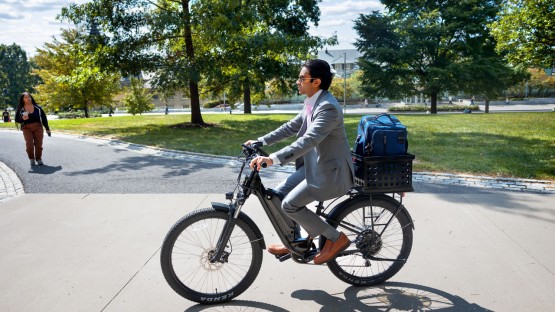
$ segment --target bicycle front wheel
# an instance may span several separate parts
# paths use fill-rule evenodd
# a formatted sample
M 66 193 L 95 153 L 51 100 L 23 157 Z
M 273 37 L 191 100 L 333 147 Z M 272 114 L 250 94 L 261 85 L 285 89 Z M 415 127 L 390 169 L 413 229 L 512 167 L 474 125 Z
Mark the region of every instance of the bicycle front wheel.
M 220 262 L 209 262 L 219 238 L 229 217 L 227 213 L 210 208 L 193 212 L 179 220 L 169 232 L 164 241 L 161 251 L 161 265 L 164 276 L 169 285 L 180 295 L 190 300 L 203 304 L 214 304 L 228 301 L 239 295 L 247 289 L 255 279 L 260 269 L 263 255 L 260 240 L 253 229 L 246 222 L 239 218 L 229 240 L 226 245 L 223 257 L 226 261 Z
M 371 200 L 367 198 L 358 198 L 347 204 L 333 219 L 332 225 L 336 226 L 348 236 L 352 243 L 350 247 L 340 256 L 328 263 L 329 269 L 340 279 L 350 284 L 358 286 L 367 286 L 382 283 L 396 274 L 404 265 L 411 251 L 413 239 L 412 226 L 412 221 L 398 202 L 386 197 L 376 197 Z

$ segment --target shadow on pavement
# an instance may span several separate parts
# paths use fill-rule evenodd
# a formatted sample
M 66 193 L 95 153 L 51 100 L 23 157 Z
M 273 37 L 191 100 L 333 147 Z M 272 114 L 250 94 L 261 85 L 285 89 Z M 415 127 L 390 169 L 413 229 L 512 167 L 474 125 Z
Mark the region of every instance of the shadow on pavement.
M 58 171 L 62 170 L 62 166 L 58 166 L 54 167 L 54 166 L 43 165 L 41 166 L 33 166 L 29 172 L 29 173 L 42 174 L 52 174 Z
M 115 161 L 105 165 L 106 166 L 89 169 L 74 171 L 65 173 L 68 176 L 73 176 L 99 174 L 111 172 L 112 173 L 123 173 L 136 172 L 140 173 L 147 168 L 160 168 L 163 177 L 182 177 L 187 175 L 200 169 L 212 169 L 224 167 L 222 165 L 214 164 L 205 164 L 201 162 L 186 162 L 174 159 L 153 157 L 134 156 L 124 158 L 119 161 Z
M 206 311 L 224 311 L 228 312 L 235 311 L 262 311 L 285 312 L 289 312 L 289 310 L 270 304 L 260 302 L 252 301 L 234 300 L 225 304 L 213 305 L 203 305 L 199 304 L 191 307 L 185 310 L 185 312 Z
M 457 204 L 467 205 L 471 205 L 492 211 L 524 217 L 530 219 L 545 221 L 551 223 L 555 223 L 555 212 L 550 205 L 544 203 L 553 198 L 553 194 L 542 194 L 513 191 L 457 187 L 444 185 L 420 184 L 417 187 L 415 183 L 415 191 L 418 193 L 427 193 L 441 200 Z M 406 204 L 406 205 L 410 212 L 410 204 Z M 411 197 L 409 192 L 406 197 Z M 454 192 L 447 191 L 448 188 Z
M 370 287 L 357 287 L 351 286 L 345 290 L 345 299 L 333 295 L 321 290 L 302 289 L 292 292 L 291 297 L 299 300 L 314 301 L 322 307 L 318 311 L 397 311 L 419 311 L 430 310 L 453 311 L 474 311 L 481 312 L 492 311 L 476 304 L 470 303 L 458 296 L 440 290 L 425 286 L 407 283 L 387 282 L 378 286 Z M 228 303 L 217 305 L 196 305 L 184 311 L 273 311 L 280 312 L 289 310 L 274 305 L 260 302 L 235 300 Z
M 430 310 L 453 311 L 493 311 L 472 303 L 470 303 L 458 296 L 435 288 L 415 284 L 398 282 L 387 282 L 373 287 L 349 287 L 345 292 L 346 302 L 356 310 L 367 311 L 417 311 Z

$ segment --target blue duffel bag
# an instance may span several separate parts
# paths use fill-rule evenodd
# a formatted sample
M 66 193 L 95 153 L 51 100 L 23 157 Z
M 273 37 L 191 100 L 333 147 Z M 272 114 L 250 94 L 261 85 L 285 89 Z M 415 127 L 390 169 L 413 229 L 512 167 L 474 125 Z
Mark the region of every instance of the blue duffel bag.
M 358 126 L 357 137 L 353 149 L 354 153 L 361 156 L 380 156 L 403 155 L 407 154 L 408 145 L 407 130 L 405 126 L 401 123 L 397 117 L 385 113 L 375 115 L 367 115 L 362 117 Z

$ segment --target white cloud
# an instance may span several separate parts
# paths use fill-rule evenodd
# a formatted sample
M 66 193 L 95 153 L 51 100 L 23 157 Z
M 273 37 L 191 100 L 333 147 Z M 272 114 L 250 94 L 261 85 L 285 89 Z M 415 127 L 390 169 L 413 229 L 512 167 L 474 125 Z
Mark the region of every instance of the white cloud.
M 360 14 L 369 14 L 373 11 L 382 10 L 383 6 L 380 1 L 358 0 L 340 1 L 342 0 L 324 0 L 319 3 L 321 12 L 321 17 L 318 27 L 311 26 L 310 34 L 325 37 L 330 37 L 336 33 L 340 45 L 334 47 L 342 49 L 349 48 L 354 48 L 353 44 L 356 40 L 357 36 L 354 28 L 354 21 L 358 18 Z
M 0 14 L 0 43 L 10 45 L 14 43 L 19 45 L 31 56 L 35 54 L 37 48 L 42 47 L 45 42 L 52 42 L 52 36 L 58 37 L 61 32 L 61 28 L 65 28 L 69 25 L 56 20 L 56 16 L 61 13 L 62 8 L 68 6 L 72 3 L 85 3 L 86 0 L 73 1 L 63 0 L 59 1 L 49 0 L 34 0 L 26 1 L 0 0 L 0 12 L 5 12 Z
M 335 15 L 344 16 L 357 16 L 361 13 L 367 14 L 374 10 L 379 10 L 384 6 L 378 1 L 344 1 L 330 0 L 328 1 L 322 1 L 320 7 L 322 15 L 331 16 Z
M 44 11 L 51 11 L 51 10 L 59 12 L 63 7 L 67 6 L 74 1 L 49 1 L 33 0 L 31 1 L 18 1 L 24 10 L 37 11 L 43 12 Z
M 0 20 L 4 20 L 8 21 L 11 20 L 15 20 L 23 17 L 22 15 L 18 15 L 11 13 L 0 13 Z

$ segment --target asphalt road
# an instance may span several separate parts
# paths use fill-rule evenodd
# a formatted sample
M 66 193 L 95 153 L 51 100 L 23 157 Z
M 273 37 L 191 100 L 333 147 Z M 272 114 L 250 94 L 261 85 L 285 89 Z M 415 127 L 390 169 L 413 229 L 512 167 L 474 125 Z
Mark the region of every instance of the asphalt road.
M 70 193 L 111 193 L 115 194 L 128 193 L 223 193 L 233 190 L 241 164 L 233 158 L 211 160 L 207 158 L 167 153 L 168 157 L 163 157 L 142 152 L 143 148 L 139 146 L 119 144 L 105 140 L 97 140 L 61 134 L 54 132 L 52 137 L 45 137 L 43 155 L 44 166 L 30 166 L 25 150 L 25 145 L 21 132 L 11 131 L 0 131 L 0 160 L 17 173 L 25 189 L 25 193 L 65 194 Z M 284 174 L 269 170 L 265 173 L 268 183 L 273 184 L 282 179 Z
M 53 132 L 52 137 L 45 137 L 43 154 L 44 166 L 30 166 L 25 150 L 25 145 L 21 132 L 16 131 L 0 130 L 0 160 L 16 173 L 24 187 L 25 193 L 56 194 L 90 193 L 95 194 L 222 194 L 234 190 L 241 163 L 234 157 L 219 158 L 208 155 L 200 156 L 188 153 L 180 153 L 169 151 L 157 151 L 141 146 L 120 142 L 69 135 Z M 500 190 L 471 188 L 462 186 L 419 183 L 414 183 L 415 192 L 463 194 L 486 194 L 504 192 Z M 263 171 L 261 175 L 266 186 L 271 188 L 275 186 L 291 172 L 292 167 L 284 167 L 274 166 Z

